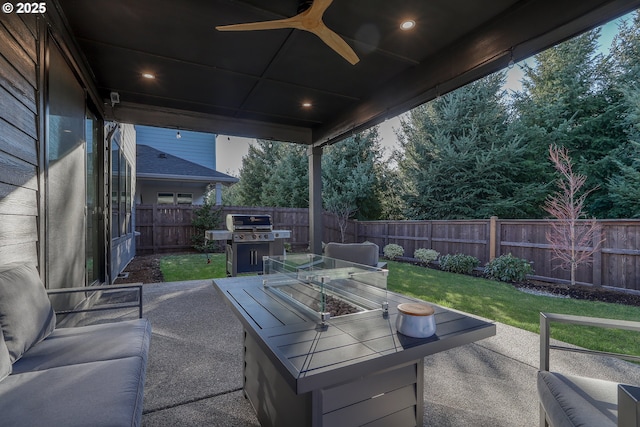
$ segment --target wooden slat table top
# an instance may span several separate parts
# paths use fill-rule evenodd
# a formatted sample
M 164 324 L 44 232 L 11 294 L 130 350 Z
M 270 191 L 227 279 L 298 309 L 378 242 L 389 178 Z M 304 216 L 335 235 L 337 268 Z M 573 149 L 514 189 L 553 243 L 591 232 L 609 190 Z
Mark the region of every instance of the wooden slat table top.
M 332 318 L 327 328 L 320 328 L 319 320 L 282 299 L 270 288 L 263 287 L 261 276 L 244 276 L 213 280 L 214 284 L 243 325 L 247 333 L 251 333 L 297 393 L 301 393 L 343 382 L 349 378 L 356 378 L 372 372 L 414 361 L 420 358 L 495 335 L 496 329 L 494 324 L 462 313 L 432 304 L 436 314 L 436 335 L 425 339 L 416 339 L 397 333 L 395 325 L 398 304 L 414 302 L 418 300 L 388 291 L 389 315 L 383 316 L 381 309 Z M 372 298 L 379 298 L 380 289 L 372 289 Z

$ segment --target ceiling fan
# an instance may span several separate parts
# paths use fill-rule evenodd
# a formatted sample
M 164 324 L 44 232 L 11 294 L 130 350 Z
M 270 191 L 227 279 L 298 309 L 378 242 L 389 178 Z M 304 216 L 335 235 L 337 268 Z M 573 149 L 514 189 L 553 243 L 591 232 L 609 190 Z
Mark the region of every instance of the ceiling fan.
M 268 21 L 218 26 L 215 28 L 220 31 L 243 31 L 264 30 L 289 28 L 308 31 L 316 35 L 327 45 L 339 54 L 350 63 L 354 65 L 359 62 L 359 58 L 350 46 L 336 33 L 327 27 L 322 20 L 323 15 L 326 10 L 334 0 L 299 0 L 298 14 L 292 17 L 283 19 Z

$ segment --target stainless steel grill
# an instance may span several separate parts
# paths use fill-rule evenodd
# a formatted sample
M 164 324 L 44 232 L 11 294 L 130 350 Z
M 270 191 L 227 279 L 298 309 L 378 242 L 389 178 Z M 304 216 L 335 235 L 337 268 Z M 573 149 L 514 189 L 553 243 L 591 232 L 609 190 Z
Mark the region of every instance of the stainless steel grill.
M 262 272 L 263 266 L 262 260 L 264 256 L 282 255 L 284 251 L 284 239 L 291 237 L 291 232 L 287 230 L 273 230 L 272 221 L 270 215 L 250 215 L 228 214 L 226 218 L 226 224 L 227 230 L 208 230 L 205 237 L 209 240 L 226 241 L 226 251 L 227 275 L 232 276 L 242 273 L 257 273 Z

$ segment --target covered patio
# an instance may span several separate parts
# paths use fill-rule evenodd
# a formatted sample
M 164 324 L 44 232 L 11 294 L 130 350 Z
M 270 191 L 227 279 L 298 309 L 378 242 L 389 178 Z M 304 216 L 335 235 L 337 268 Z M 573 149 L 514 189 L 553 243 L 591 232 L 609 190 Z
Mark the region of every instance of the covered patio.
M 306 145 L 309 158 L 310 251 L 320 254 L 322 229 L 321 164 L 322 148 L 567 39 L 640 7 L 640 0 L 504 0 L 484 2 L 469 0 L 399 1 L 373 0 L 271 0 L 191 0 L 178 2 L 161 0 L 50 0 L 29 14 L 18 14 L 7 1 L 0 25 L 0 202 L 0 264 L 15 262 L 35 265 L 46 289 L 112 283 L 115 278 L 111 270 L 119 252 L 133 252 L 131 176 L 135 174 L 135 135 L 128 126 L 139 124 L 284 141 Z M 154 325 L 144 395 L 143 424 L 150 426 L 201 425 L 258 426 L 253 410 L 243 395 L 242 326 L 208 281 L 144 285 L 144 315 Z M 425 358 L 424 381 L 424 426 L 531 426 L 539 421 L 535 376 L 539 366 L 539 335 L 497 324 L 497 336 Z M 640 384 L 638 366 L 603 358 L 560 355 L 553 361 L 562 371 Z M 289 28 L 275 23 L 276 31 L 217 32 L 215 26 L 287 19 L 298 14 L 314 20 Z M 313 33 L 322 18 L 326 26 L 318 38 Z M 405 32 L 399 25 L 412 20 L 415 28 Z
M 322 220 L 321 165 L 322 148 L 405 112 L 417 106 L 640 7 L 638 0 L 536 1 L 503 0 L 482 3 L 471 1 L 397 1 L 283 0 L 264 2 L 249 0 L 184 1 L 179 3 L 160 1 L 96 1 L 58 0 L 59 23 L 70 35 L 70 47 L 87 60 L 76 65 L 92 76 L 92 94 L 107 120 L 298 143 L 308 146 L 309 170 L 310 250 L 321 253 Z
M 209 280 L 150 284 L 144 284 L 144 316 L 151 321 L 153 328 L 145 388 L 143 426 L 201 425 L 242 427 L 259 425 L 252 407 L 243 395 L 242 327 Z M 539 335 L 498 323 L 496 336 L 462 347 L 425 358 L 424 426 L 532 426 L 538 424 L 539 416 L 535 380 L 539 365 Z M 640 367 L 613 358 L 566 354 L 554 354 L 553 367 L 559 371 L 618 381 L 640 382 Z M 132 313 L 123 313 L 122 317 L 129 317 Z

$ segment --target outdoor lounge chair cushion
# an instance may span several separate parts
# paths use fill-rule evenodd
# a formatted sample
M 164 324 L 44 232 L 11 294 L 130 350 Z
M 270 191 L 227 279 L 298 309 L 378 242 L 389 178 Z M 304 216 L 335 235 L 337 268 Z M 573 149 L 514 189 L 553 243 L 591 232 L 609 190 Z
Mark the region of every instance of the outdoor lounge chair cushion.
M 325 256 L 346 261 L 371 266 L 377 266 L 379 257 L 379 249 L 377 245 L 373 243 L 355 243 L 347 244 L 331 242 L 326 244 L 325 249 Z
M 591 426 L 598 427 L 617 426 L 618 383 L 602 380 L 577 376 L 563 375 L 554 372 L 538 371 L 537 387 L 540 400 L 551 426 L 558 427 Z
M 119 359 L 94 362 L 11 375 L 0 383 L 0 401 L 2 405 L 0 416 L 0 424 L 4 426 L 25 426 L 34 427 L 41 426 L 90 427 L 137 426 L 141 421 L 143 402 L 143 388 L 146 366 L 138 356 Z
M 3 336 L 2 330 L 0 327 L 0 382 L 10 374 L 12 370 L 12 366 L 8 350 L 4 341 Z
M 33 346 L 13 367 L 13 374 L 97 361 L 102 361 L 137 356 L 141 357 L 146 365 L 147 351 L 150 343 L 151 331 L 151 324 L 145 319 L 129 320 L 95 325 L 56 329 L 43 341 Z
M 10 357 L 12 363 L 19 359 L 30 347 L 44 339 L 54 330 L 56 322 L 55 314 L 35 266 L 27 264 L 11 263 L 0 267 L 0 325 Z

